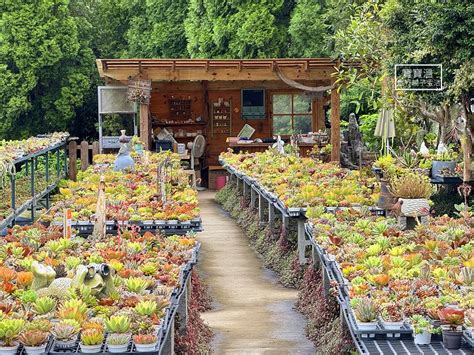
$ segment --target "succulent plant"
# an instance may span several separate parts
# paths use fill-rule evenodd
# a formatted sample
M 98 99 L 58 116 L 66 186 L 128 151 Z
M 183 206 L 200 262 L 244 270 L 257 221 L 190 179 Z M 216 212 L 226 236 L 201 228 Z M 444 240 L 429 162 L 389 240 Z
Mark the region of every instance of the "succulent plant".
M 157 342 L 157 336 L 152 334 L 137 334 L 139 335 L 134 335 L 133 338 L 134 343 L 139 344 L 152 344 Z
M 461 278 L 464 285 L 467 286 L 474 286 L 474 267 L 463 267 L 461 270 L 460 278 Z
M 377 308 L 373 301 L 367 298 L 360 298 L 358 299 L 354 299 L 355 303 L 354 308 L 354 313 L 357 320 L 362 323 L 371 322 L 376 321 L 378 314 Z
M 149 283 L 148 281 L 141 278 L 132 278 L 134 277 L 125 280 L 125 284 L 127 288 L 130 292 L 132 292 L 140 294 L 148 287 Z
M 158 269 L 156 264 L 152 262 L 148 262 L 140 266 L 140 271 L 141 271 L 145 274 L 143 275 L 151 276 L 156 274 Z
M 48 296 L 43 296 L 45 297 L 40 297 L 36 299 L 36 300 L 33 304 L 33 308 L 35 312 L 39 315 L 43 315 L 48 313 L 52 311 L 55 307 L 56 305 L 56 301 L 52 298 Z
M 113 316 L 109 318 L 109 319 L 105 321 L 106 329 L 111 333 L 121 333 L 119 334 L 127 333 L 130 329 L 130 320 L 127 316 L 121 315 L 117 315 L 119 316 Z
M 23 329 L 25 321 L 21 319 L 3 319 L 0 323 L 0 341 L 3 345 L 8 346 L 12 346 L 14 342 Z
M 21 333 L 18 339 L 25 346 L 33 347 L 40 346 L 44 344 L 48 341 L 49 335 L 49 334 L 50 333 L 39 330 L 26 330 Z
M 125 334 L 113 333 L 114 334 L 110 334 L 107 338 L 107 344 L 110 345 L 123 345 L 128 344 L 128 343 L 130 340 L 130 336 L 129 334 Z
M 51 332 L 55 339 L 61 341 L 67 341 L 71 340 L 75 338 L 79 332 L 80 328 L 78 323 L 76 326 L 70 323 L 71 322 L 62 321 L 62 322 L 55 324 Z
M 103 343 L 104 337 L 103 331 L 102 331 L 98 329 L 86 329 L 88 330 L 84 330 L 81 334 L 81 343 L 86 346 L 91 345 L 99 345 Z
M 464 323 L 464 310 L 461 310 L 448 307 L 446 307 L 439 310 L 438 311 L 438 316 L 442 323 L 448 326 L 453 330 L 455 330 Z
M 35 331 L 35 330 L 39 331 L 46 332 L 46 333 L 50 331 L 52 327 L 52 323 L 49 320 L 45 319 L 36 319 L 25 324 L 24 329 L 26 331 Z
M 80 323 L 84 320 L 86 316 L 84 312 L 83 313 L 79 307 L 67 307 L 63 306 L 59 309 L 58 314 L 59 318 L 63 320 L 72 320 L 76 321 Z
M 154 301 L 140 301 L 135 307 L 135 311 L 141 316 L 150 316 L 155 313 L 156 313 L 157 309 L 157 303 Z
M 439 332 L 439 328 L 437 327 L 433 327 L 433 326 L 429 320 L 429 319 L 419 314 L 416 314 L 410 317 L 410 324 L 412 328 L 415 335 L 417 334 L 421 334 L 426 331 L 430 333 L 431 334 L 435 334 Z

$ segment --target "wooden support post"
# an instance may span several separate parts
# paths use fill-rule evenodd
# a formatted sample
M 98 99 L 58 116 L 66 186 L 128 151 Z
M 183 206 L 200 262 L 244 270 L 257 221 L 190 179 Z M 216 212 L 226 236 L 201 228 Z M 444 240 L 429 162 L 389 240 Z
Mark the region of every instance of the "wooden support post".
M 92 163 L 94 163 L 94 156 L 99 154 L 100 152 L 100 146 L 99 142 L 96 141 L 92 143 Z
M 313 269 L 315 270 L 319 269 L 321 266 L 321 265 L 318 253 L 316 250 L 316 249 L 313 245 L 312 247 L 312 251 Z
M 302 265 L 306 264 L 306 260 L 305 253 L 307 243 L 306 241 L 305 234 L 305 230 L 304 226 L 305 220 L 301 218 L 299 218 L 297 224 L 298 222 L 297 231 L 298 251 L 298 257 L 300 265 Z
M 246 197 L 248 193 L 248 190 L 249 186 L 243 179 L 243 196 Z
M 325 121 L 324 106 L 323 99 L 322 95 L 317 95 L 319 96 L 314 97 L 312 102 L 313 106 L 312 111 L 312 128 L 314 132 L 316 132 L 320 130 L 324 131 L 325 129 Z
M 82 141 L 80 145 L 80 150 L 81 166 L 81 170 L 84 171 L 86 170 L 89 165 L 89 143 L 86 141 Z
M 70 141 L 68 145 L 69 153 L 68 152 L 69 158 L 69 169 L 68 167 L 69 175 L 69 179 L 75 181 L 77 176 L 77 142 L 75 141 Z
M 140 104 L 140 139 L 143 143 L 146 150 L 150 150 L 151 148 L 151 127 L 149 115 L 149 105 L 144 104 Z
M 336 86 L 331 91 L 331 140 L 332 148 L 331 157 L 331 161 L 340 162 L 340 96 Z
M 285 236 L 288 235 L 289 229 L 289 217 L 285 216 L 283 212 L 282 214 L 282 226 Z

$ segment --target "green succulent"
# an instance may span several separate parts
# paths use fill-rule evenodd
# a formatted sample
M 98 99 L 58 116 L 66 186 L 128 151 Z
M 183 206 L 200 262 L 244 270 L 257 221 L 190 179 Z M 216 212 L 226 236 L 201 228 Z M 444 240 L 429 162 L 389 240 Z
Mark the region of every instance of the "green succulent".
M 127 288 L 130 292 L 132 292 L 140 294 L 147 288 L 149 284 L 148 281 L 141 278 L 130 278 L 125 280 L 125 284 Z
M 0 341 L 6 346 L 12 346 L 14 341 L 22 331 L 25 323 L 25 321 L 21 319 L 5 319 L 0 322 Z
M 33 305 L 33 308 L 38 315 L 42 315 L 46 314 L 50 312 L 54 309 L 56 305 L 56 301 L 52 298 L 48 296 L 44 296 L 46 297 L 41 297 L 37 298 Z
M 68 256 L 67 258 L 66 256 L 65 262 L 67 269 L 71 270 L 74 269 L 81 264 L 81 260 L 79 257 L 73 256 Z
M 142 271 L 145 275 L 149 276 L 154 275 L 156 274 L 158 269 L 156 264 L 151 262 L 148 262 L 140 266 L 140 271 Z
M 130 320 L 127 316 L 121 315 L 117 316 L 113 316 L 109 318 L 109 319 L 105 321 L 106 329 L 111 333 L 118 333 L 122 334 L 127 333 L 130 329 Z
M 157 303 L 154 301 L 141 301 L 135 306 L 135 310 L 139 315 L 144 316 L 150 316 L 155 313 L 156 313 L 157 309 Z

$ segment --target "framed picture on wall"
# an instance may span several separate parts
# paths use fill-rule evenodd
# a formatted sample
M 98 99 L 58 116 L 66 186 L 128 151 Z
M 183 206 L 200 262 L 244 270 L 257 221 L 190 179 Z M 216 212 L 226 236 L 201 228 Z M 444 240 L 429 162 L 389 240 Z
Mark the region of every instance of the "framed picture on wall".
M 265 104 L 265 89 L 253 88 L 241 89 L 241 115 L 242 119 L 266 119 Z

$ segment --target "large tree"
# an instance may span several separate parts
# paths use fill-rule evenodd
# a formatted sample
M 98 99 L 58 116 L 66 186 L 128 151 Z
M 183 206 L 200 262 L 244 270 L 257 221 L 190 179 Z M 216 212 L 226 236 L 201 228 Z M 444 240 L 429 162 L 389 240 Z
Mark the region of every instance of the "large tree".
M 13 138 L 53 130 L 66 130 L 75 113 L 75 109 L 83 105 L 85 96 L 91 86 L 91 78 L 95 70 L 93 53 L 89 46 L 83 20 L 70 15 L 67 0 L 25 0 L 23 1 L 5 1 L 0 4 L 0 118 L 0 137 Z
M 190 0 L 189 13 L 185 23 L 186 35 L 188 42 L 187 48 L 191 57 L 251 58 L 270 57 L 283 57 L 287 55 L 288 47 L 288 35 L 287 30 L 290 12 L 294 5 L 292 1 L 278 0 L 274 1 L 264 0 L 255 1 L 249 0 L 238 1 L 224 0 Z
M 188 56 L 187 49 L 187 44 L 184 27 L 184 21 L 187 15 L 188 0 L 148 0 L 139 6 L 138 11 L 134 11 L 130 21 L 130 27 L 127 32 L 126 36 L 128 44 L 127 56 L 136 57 L 155 58 L 159 57 L 170 58 L 179 58 Z

